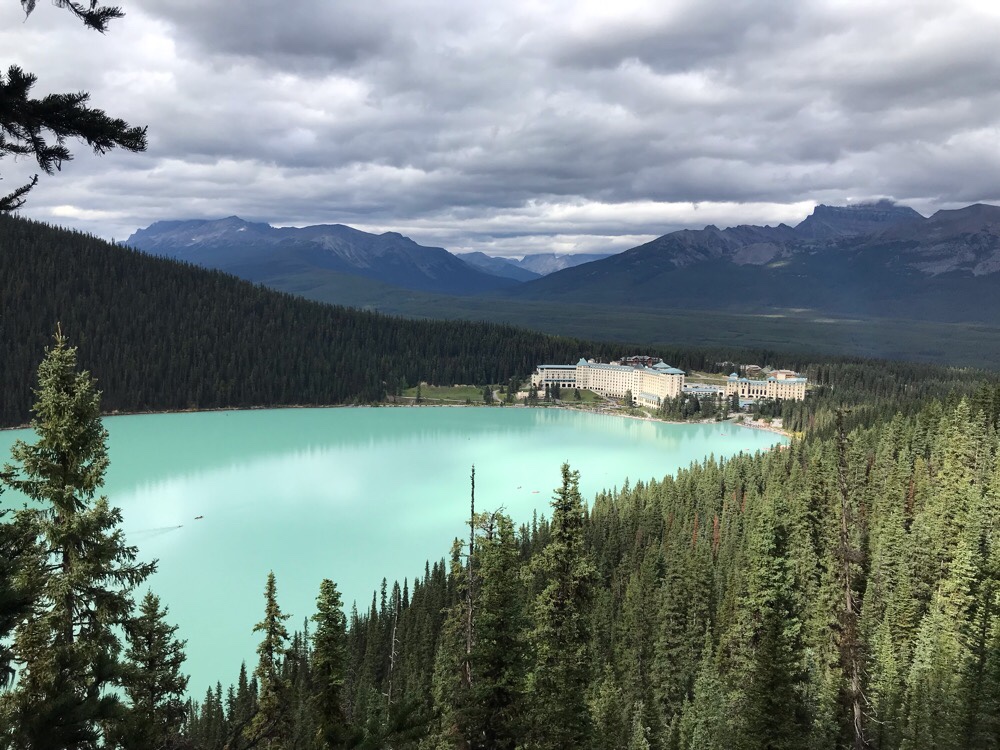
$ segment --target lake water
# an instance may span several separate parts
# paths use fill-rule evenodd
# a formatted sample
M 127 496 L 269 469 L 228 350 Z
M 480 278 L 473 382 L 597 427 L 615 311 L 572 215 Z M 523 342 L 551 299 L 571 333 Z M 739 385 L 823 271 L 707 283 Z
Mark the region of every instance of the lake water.
M 170 608 L 170 618 L 186 641 L 191 694 L 199 698 L 210 684 L 234 682 L 243 659 L 251 670 L 256 662 L 254 624 L 262 618 L 265 575 L 274 570 L 280 605 L 296 630 L 312 612 L 321 579 L 335 580 L 349 610 L 355 599 L 363 612 L 381 581 L 422 576 L 425 560 L 445 557 L 469 513 L 469 469 L 475 463 L 477 509 L 505 508 L 517 524 L 530 522 L 534 510 L 546 514 L 564 460 L 580 471 L 582 495 L 588 501 L 602 489 L 664 476 L 712 454 L 720 457 L 766 449 L 785 440 L 774 433 L 724 425 L 676 425 L 559 409 L 426 407 L 257 410 L 114 417 L 106 419 L 111 461 L 104 492 L 123 511 L 126 536 L 144 559 L 159 559 L 159 570 L 148 584 Z M 0 464 L 8 460 L 14 439 L 34 440 L 31 431 L 0 432 Z M 10 491 L 0 498 L 4 508 L 19 504 Z

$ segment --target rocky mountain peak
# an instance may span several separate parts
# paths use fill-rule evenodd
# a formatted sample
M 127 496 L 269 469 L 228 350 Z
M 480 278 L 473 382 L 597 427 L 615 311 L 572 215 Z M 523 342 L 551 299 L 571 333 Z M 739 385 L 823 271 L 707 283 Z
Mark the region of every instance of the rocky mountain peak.
M 811 215 L 795 227 L 797 236 L 802 239 L 821 240 L 843 237 L 854 237 L 872 233 L 891 226 L 923 220 L 923 216 L 909 207 L 900 205 L 886 199 L 876 201 L 860 203 L 843 206 L 817 205 Z

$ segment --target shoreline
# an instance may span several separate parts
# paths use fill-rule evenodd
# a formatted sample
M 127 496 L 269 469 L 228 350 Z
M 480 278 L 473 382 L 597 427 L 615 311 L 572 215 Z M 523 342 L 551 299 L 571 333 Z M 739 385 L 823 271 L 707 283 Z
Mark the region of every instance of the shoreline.
M 708 424 L 729 425 L 772 432 L 792 440 L 795 436 L 782 428 L 756 421 L 737 422 L 731 418 L 723 421 L 709 420 L 696 420 L 678 421 L 661 419 L 646 415 L 623 413 L 619 410 L 558 403 L 530 406 L 520 403 L 506 404 L 433 403 L 415 404 L 412 397 L 406 397 L 412 403 L 384 402 L 369 404 L 298 404 L 272 406 L 254 406 L 220 407 L 173 409 L 149 411 L 118 411 L 101 414 L 101 418 L 132 416 L 204 413 L 235 411 L 254 411 L 280 409 L 333 409 L 356 408 L 415 408 L 438 407 L 461 408 L 550 408 L 573 410 L 667 424 Z M 0 432 L 31 429 L 30 423 L 17 426 L 0 427 Z
M 738 422 L 731 418 L 720 421 L 712 419 L 679 421 L 662 419 L 654 417 L 635 414 L 617 413 L 613 410 L 590 409 L 582 407 L 554 405 L 558 408 L 567 408 L 594 413 L 606 414 L 650 422 L 658 422 L 666 424 L 676 424 L 680 425 L 689 424 L 703 424 L 726 425 L 741 427 L 766 431 L 778 434 L 791 440 L 796 439 L 793 434 L 784 430 L 783 428 L 756 421 L 746 422 Z

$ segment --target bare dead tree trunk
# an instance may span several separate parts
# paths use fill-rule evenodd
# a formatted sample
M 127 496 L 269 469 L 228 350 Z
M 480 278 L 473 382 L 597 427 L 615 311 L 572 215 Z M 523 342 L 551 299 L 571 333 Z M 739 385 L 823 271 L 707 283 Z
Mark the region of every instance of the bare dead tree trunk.
M 390 715 L 393 698 L 393 683 L 394 669 L 398 653 L 397 648 L 398 644 L 397 631 L 399 615 L 399 611 L 401 607 L 401 602 L 400 598 L 394 596 L 393 607 L 394 612 L 392 632 L 391 633 L 391 644 L 389 664 L 389 670 L 387 682 L 386 702 L 386 716 L 388 721 Z
M 465 676 L 466 687 L 471 689 L 473 679 L 471 657 L 473 642 L 473 615 L 474 574 L 473 565 L 475 530 L 475 469 L 473 464 L 470 477 L 471 485 L 468 556 L 467 561 L 466 619 L 466 643 Z
M 848 698 L 851 706 L 853 741 L 853 750 L 865 750 L 869 746 L 864 734 L 863 696 L 859 647 L 859 618 L 858 603 L 854 596 L 852 565 L 863 562 L 863 551 L 850 548 L 851 513 L 848 482 L 847 442 L 843 420 L 843 410 L 838 410 L 836 415 L 838 466 L 838 482 L 841 498 L 840 533 L 841 582 L 844 592 L 843 609 L 841 613 L 841 657 L 848 676 Z

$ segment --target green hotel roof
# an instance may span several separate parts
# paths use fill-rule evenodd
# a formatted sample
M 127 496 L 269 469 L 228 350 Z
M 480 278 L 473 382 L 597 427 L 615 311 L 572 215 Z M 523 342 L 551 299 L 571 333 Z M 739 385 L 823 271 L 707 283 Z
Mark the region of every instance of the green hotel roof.
M 581 358 L 575 365 L 567 364 L 542 364 L 537 366 L 537 369 L 575 369 L 581 366 L 593 367 L 603 369 L 629 370 L 638 369 L 646 370 L 655 372 L 659 374 L 676 375 L 684 375 L 685 371 L 673 367 L 663 362 L 659 362 L 651 368 L 645 367 L 634 367 L 630 365 L 615 365 L 604 363 L 596 363 L 588 362 L 585 358 Z

